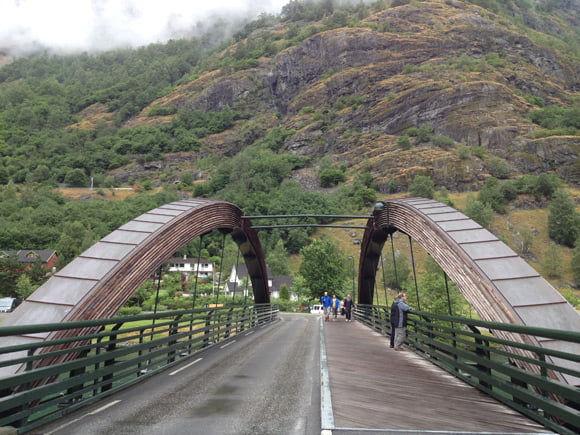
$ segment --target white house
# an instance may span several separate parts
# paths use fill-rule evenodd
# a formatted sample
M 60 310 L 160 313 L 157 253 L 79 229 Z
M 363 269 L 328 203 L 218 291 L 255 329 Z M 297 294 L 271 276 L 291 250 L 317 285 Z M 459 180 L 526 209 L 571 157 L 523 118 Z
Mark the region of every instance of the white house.
M 209 260 L 194 258 L 187 258 L 187 256 L 183 256 L 183 258 L 176 257 L 169 259 L 169 272 L 181 272 L 187 275 L 187 277 L 196 275 L 200 278 L 206 278 L 211 276 L 214 274 L 215 264 Z
M 227 283 L 226 290 L 231 296 L 234 293 L 247 296 L 252 294 L 251 290 L 246 289 L 247 285 L 251 286 L 251 282 L 249 282 L 249 276 L 246 264 L 244 263 L 233 266 Z M 290 291 L 290 289 L 294 277 L 290 276 L 273 276 L 268 265 L 266 266 L 268 277 L 268 286 L 271 298 L 279 298 L 280 289 L 282 285 L 286 285 Z M 290 296 L 291 300 L 298 300 L 297 295 L 291 292 Z M 245 281 L 244 278 L 248 278 Z

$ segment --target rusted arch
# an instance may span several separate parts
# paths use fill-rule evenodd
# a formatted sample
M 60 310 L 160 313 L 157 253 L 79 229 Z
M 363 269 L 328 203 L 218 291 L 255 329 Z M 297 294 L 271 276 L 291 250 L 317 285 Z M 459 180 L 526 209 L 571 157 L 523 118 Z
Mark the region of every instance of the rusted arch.
M 145 280 L 149 277 L 180 248 L 195 238 L 217 229 L 230 234 L 239 247 L 247 265 L 253 288 L 256 304 L 269 302 L 268 280 L 262 249 L 256 232 L 252 229 L 248 220 L 240 219 L 243 214 L 237 206 L 226 202 L 200 199 L 179 201 L 164 205 L 145 213 L 129 222 L 102 239 L 83 253 L 55 275 L 28 298 L 15 312 L 13 324 L 47 323 L 104 318 L 114 315 L 125 303 Z
M 436 201 L 422 198 L 408 198 L 386 201 L 374 211 L 373 216 L 368 222 L 361 246 L 361 257 L 359 263 L 359 290 L 358 299 L 360 303 L 372 304 L 375 285 L 375 278 L 382 249 L 388 235 L 398 230 L 407 234 L 424 248 L 456 284 L 464 296 L 483 320 L 573 331 L 580 330 L 580 317 L 572 306 L 543 278 L 513 251 L 490 232 L 457 210 Z M 556 340 L 529 339 L 533 344 L 573 353 L 580 353 L 580 346 Z

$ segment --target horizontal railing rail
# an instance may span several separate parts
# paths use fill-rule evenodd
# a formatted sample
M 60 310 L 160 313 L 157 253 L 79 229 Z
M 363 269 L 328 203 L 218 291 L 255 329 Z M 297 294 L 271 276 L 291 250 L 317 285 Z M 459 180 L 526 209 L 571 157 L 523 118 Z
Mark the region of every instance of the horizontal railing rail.
M 0 347 L 0 368 L 9 367 L 14 374 L 0 379 L 0 427 L 16 427 L 19 433 L 25 433 L 131 385 L 207 348 L 245 331 L 278 319 L 277 305 L 261 304 L 198 309 L 64 323 L 0 327 L 0 337 L 5 337 L 61 331 L 79 331 L 74 337 L 59 338 L 31 344 Z
M 525 336 L 580 343 L 580 331 L 565 331 L 483 321 L 458 317 L 420 312 L 410 312 L 408 320 L 407 344 L 417 353 L 450 373 L 543 425 L 547 428 L 561 434 L 580 434 L 580 389 L 575 386 L 580 384 L 580 355 L 526 344 Z M 384 335 L 392 334 L 390 322 L 390 308 L 385 306 L 358 305 L 354 315 L 357 320 Z M 522 342 L 506 339 L 506 333 L 517 334 L 525 338 Z M 562 382 L 563 376 L 578 382 Z

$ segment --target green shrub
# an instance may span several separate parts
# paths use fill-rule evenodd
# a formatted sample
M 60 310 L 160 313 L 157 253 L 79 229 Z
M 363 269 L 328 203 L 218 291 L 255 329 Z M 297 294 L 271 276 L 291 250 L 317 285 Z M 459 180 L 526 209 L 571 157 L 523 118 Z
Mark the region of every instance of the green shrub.
M 458 157 L 462 160 L 466 160 L 470 159 L 471 155 L 471 152 L 469 147 L 463 144 L 459 146 L 458 146 L 456 150 L 456 153 Z
M 416 145 L 427 142 L 432 138 L 433 128 L 429 126 L 421 126 L 419 127 L 413 127 L 409 128 L 406 132 L 408 136 L 415 137 L 415 143 Z
M 444 149 L 449 148 L 455 144 L 455 142 L 451 137 L 445 136 L 433 136 L 431 140 L 433 144 L 434 145 Z
M 471 153 L 475 156 L 481 159 L 483 159 L 487 153 L 487 151 L 484 147 L 477 145 L 479 146 L 472 146 L 471 149 Z
M 434 184 L 432 180 L 429 176 L 416 175 L 413 180 L 409 188 L 410 194 L 413 196 L 427 198 L 432 199 L 434 195 Z
M 400 136 L 397 140 L 397 144 L 400 148 L 405 149 L 410 149 L 412 145 L 409 136 L 405 135 L 404 136 Z
M 492 53 L 487 53 L 485 57 L 487 63 L 495 67 L 506 67 L 507 63 L 505 59 L 503 59 L 498 53 L 490 52 Z
M 157 116 L 165 116 L 172 115 L 177 113 L 177 107 L 173 106 L 153 106 L 146 115 L 150 117 Z
M 142 313 L 142 308 L 137 306 L 125 306 L 127 307 L 123 307 L 116 313 L 116 317 L 123 317 L 134 316 L 138 315 Z
M 508 163 L 504 160 L 496 156 L 492 156 L 485 162 L 485 166 L 489 172 L 492 176 L 497 178 L 502 179 L 508 178 L 510 173 L 511 169 Z
M 346 177 L 345 173 L 338 169 L 333 169 L 324 169 L 319 172 L 319 183 L 321 187 L 330 187 L 335 186 L 342 182 L 346 181 Z
M 493 219 L 493 211 L 491 207 L 487 204 L 481 202 L 472 197 L 468 197 L 466 207 L 464 211 L 466 215 L 484 227 L 488 228 L 491 226 Z

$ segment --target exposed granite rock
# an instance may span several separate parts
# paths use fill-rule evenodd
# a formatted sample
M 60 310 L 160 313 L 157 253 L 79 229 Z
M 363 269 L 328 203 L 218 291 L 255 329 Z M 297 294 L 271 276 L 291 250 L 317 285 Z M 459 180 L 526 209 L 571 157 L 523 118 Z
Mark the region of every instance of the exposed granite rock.
M 207 72 L 154 103 L 201 110 L 218 111 L 227 105 L 248 115 L 251 128 L 239 123 L 229 131 L 205 139 L 200 155 L 233 155 L 275 126 L 296 131 L 284 144 L 282 151 L 301 156 L 316 158 L 327 155 L 347 164 L 355 171 L 362 159 L 372 153 L 373 176 L 381 182 L 396 180 L 404 186 L 415 173 L 424 172 L 433 177 L 437 184 L 459 189 L 480 184 L 487 175 L 481 162 L 461 162 L 452 150 L 438 150 L 428 144 L 426 150 L 411 149 L 412 162 L 396 145 L 397 137 L 410 127 L 428 126 L 433 128 L 434 134 L 448 136 L 469 146 L 481 146 L 509 161 L 519 172 L 555 170 L 572 183 L 580 183 L 580 170 L 577 166 L 578 138 L 533 139 L 534 126 L 525 116 L 534 108 L 522 95 L 540 97 L 550 104 L 569 105 L 572 95 L 580 89 L 580 63 L 536 43 L 520 33 L 518 29 L 486 10 L 457 0 L 429 1 L 386 9 L 367 18 L 361 27 L 347 27 L 318 33 L 268 59 L 261 59 L 256 68 L 231 73 L 221 70 Z M 578 19 L 578 0 L 561 0 L 566 21 Z M 534 22 L 535 29 L 558 29 L 558 21 Z M 127 126 L 152 121 L 146 110 Z M 501 56 L 504 65 L 485 63 L 488 55 Z M 264 115 L 275 113 L 280 117 L 260 128 Z M 514 9 L 514 14 L 526 15 L 521 9 Z M 343 99 L 358 97 L 356 104 Z M 168 117 L 158 119 L 162 123 L 170 122 Z M 362 141 L 364 135 L 375 136 Z M 467 60 L 473 64 L 462 65 Z

